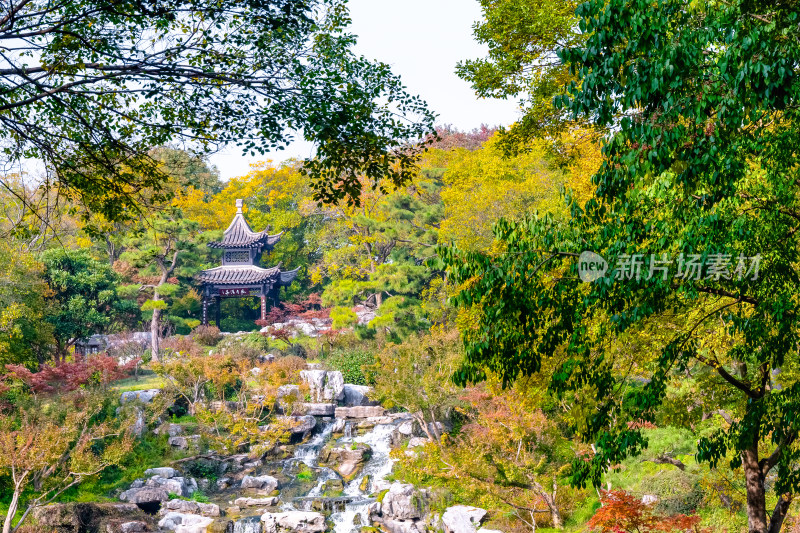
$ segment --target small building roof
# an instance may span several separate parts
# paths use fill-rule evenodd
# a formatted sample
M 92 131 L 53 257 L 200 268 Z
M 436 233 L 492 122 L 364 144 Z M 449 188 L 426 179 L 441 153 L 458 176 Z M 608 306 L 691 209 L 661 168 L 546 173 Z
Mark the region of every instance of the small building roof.
M 211 248 L 254 248 L 263 247 L 272 248 L 281 238 L 283 232 L 275 235 L 269 235 L 266 230 L 259 232 L 253 232 L 242 213 L 243 203 L 242 199 L 236 199 L 237 212 L 228 228 L 225 230 L 223 240 L 218 242 L 212 242 L 207 245 Z
M 280 265 L 267 269 L 252 265 L 244 266 L 234 266 L 226 265 L 202 271 L 197 277 L 198 282 L 207 284 L 228 285 L 251 284 L 260 283 L 281 276 Z
M 300 267 L 297 267 L 296 269 L 289 271 L 285 271 L 280 273 L 279 285 L 284 286 L 289 286 L 296 277 L 299 271 Z

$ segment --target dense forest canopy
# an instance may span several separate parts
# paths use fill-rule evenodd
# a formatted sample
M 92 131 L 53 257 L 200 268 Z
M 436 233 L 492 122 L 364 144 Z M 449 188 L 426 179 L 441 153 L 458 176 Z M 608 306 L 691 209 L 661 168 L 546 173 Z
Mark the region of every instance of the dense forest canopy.
M 113 499 L 138 505 L 128 509 L 143 531 L 191 527 L 260 532 L 281 521 L 303 513 L 302 527 L 280 522 L 280 532 L 703 531 L 777 533 L 798 528 L 798 100 L 800 100 L 800 12 L 794 2 L 481 0 L 473 37 L 488 48 L 453 67 L 479 96 L 520 100 L 520 120 L 510 126 L 434 127 L 435 114 L 384 65 L 354 53 L 346 1 L 9 2 L 0 20 L 0 121 L 5 159 L 0 191 L 0 503 L 5 531 L 65 531 L 94 512 L 115 533 Z M 197 275 L 223 263 L 219 242 L 238 210 L 254 231 L 281 236 L 255 267 L 298 271 L 273 300 L 205 293 Z M 291 130 L 317 145 L 312 159 L 253 163 L 250 172 L 227 180 L 209 163 L 208 151 L 231 142 L 254 154 L 291 141 Z M 204 300 L 216 296 L 220 318 L 202 325 Z M 44 176 L 26 174 L 20 163 L 42 161 Z

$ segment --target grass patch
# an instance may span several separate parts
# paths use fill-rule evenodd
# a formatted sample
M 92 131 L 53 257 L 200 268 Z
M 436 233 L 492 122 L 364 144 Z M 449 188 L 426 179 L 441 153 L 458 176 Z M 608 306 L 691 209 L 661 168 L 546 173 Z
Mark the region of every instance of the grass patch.
M 122 393 L 132 391 L 163 388 L 164 384 L 163 380 L 158 375 L 151 371 L 140 370 L 140 375 L 137 382 L 136 378 L 132 377 L 117 381 L 112 385 L 111 389 Z

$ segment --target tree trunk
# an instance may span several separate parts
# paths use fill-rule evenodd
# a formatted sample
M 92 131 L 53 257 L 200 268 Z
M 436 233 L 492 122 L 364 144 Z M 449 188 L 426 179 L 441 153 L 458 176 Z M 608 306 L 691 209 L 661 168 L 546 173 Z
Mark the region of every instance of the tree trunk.
M 160 347 L 159 336 L 159 322 L 161 311 L 162 310 L 154 307 L 151 322 L 151 353 L 153 361 L 159 361 L 159 351 Z M 158 292 L 154 291 L 153 301 L 159 301 L 160 299 Z
M 741 454 L 745 476 L 747 500 L 748 528 L 749 533 L 768 533 L 766 515 L 766 509 L 764 479 L 758 461 L 758 452 L 756 444 L 752 448 L 742 451 Z
M 770 520 L 768 533 L 780 533 L 784 521 L 792 501 L 792 493 L 787 493 L 780 496 Z
M 4 523 L 3 528 L 3 533 L 11 533 L 12 529 L 12 522 L 17 510 L 18 504 L 19 503 L 20 487 L 16 486 L 14 491 L 12 499 L 10 503 Z

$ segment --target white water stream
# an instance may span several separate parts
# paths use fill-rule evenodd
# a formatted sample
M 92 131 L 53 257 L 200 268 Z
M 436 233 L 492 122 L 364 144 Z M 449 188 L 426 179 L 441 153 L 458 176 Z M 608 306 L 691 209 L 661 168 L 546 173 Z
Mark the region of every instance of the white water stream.
M 354 442 L 364 443 L 370 446 L 372 454 L 359 474 L 344 487 L 343 498 L 348 500 L 344 505 L 344 510 L 332 513 L 330 517 L 335 526 L 334 533 L 351 533 L 359 528 L 353 522 L 356 516 L 360 515 L 362 525 L 369 525 L 368 507 L 374 500 L 369 495 L 371 488 L 376 482 L 384 480 L 391 472 L 394 462 L 390 457 L 392 434 L 401 420 L 396 423 L 377 425 L 368 432 L 360 436 L 350 437 L 351 431 L 346 431 L 344 436 L 338 440 L 338 444 L 346 446 Z M 323 422 L 322 430 L 314 435 L 309 442 L 297 446 L 293 458 L 288 461 L 298 461 L 318 471 L 317 484 L 298 502 L 285 501 L 281 506 L 281 511 L 310 510 L 312 498 L 322 498 L 326 481 L 338 478 L 338 474 L 332 469 L 318 466 L 320 452 L 331 437 L 334 425 L 330 422 Z M 261 531 L 259 522 L 251 518 L 236 521 L 233 533 L 256 533 Z M 365 476 L 370 476 L 370 482 L 363 492 L 360 487 Z M 348 423 L 346 429 L 351 429 Z

